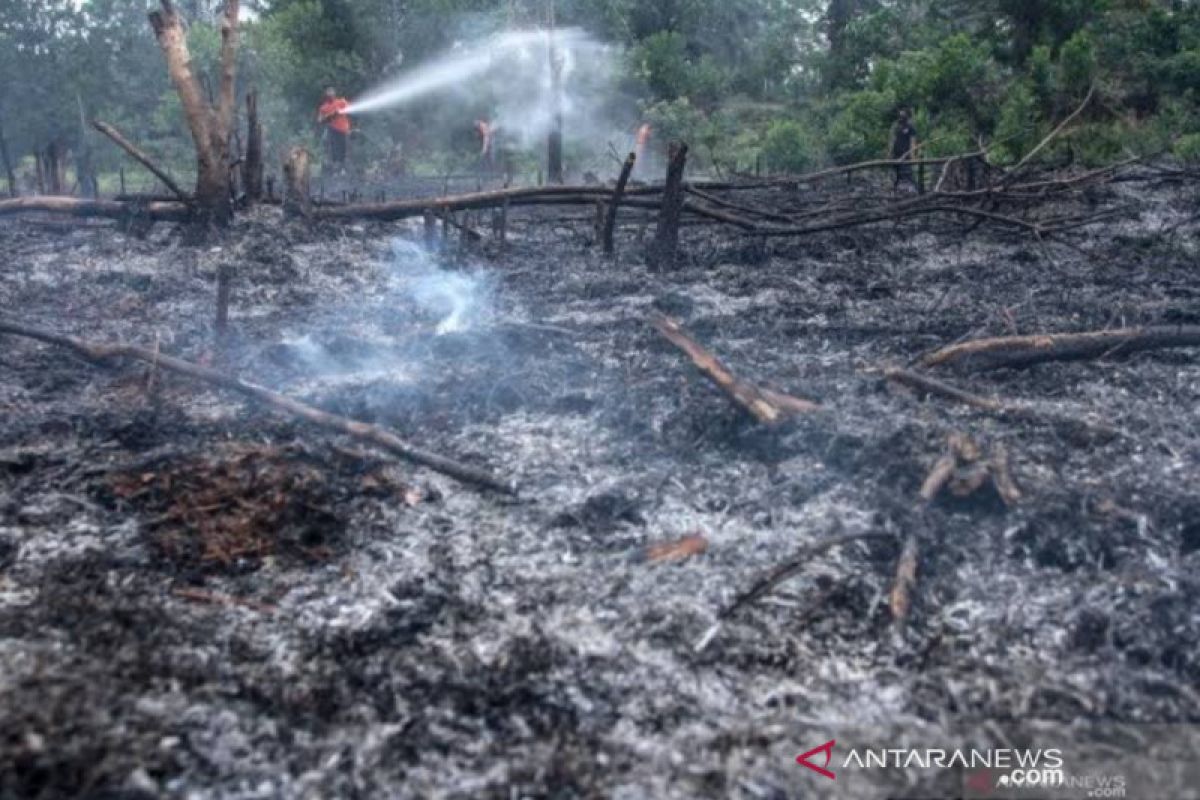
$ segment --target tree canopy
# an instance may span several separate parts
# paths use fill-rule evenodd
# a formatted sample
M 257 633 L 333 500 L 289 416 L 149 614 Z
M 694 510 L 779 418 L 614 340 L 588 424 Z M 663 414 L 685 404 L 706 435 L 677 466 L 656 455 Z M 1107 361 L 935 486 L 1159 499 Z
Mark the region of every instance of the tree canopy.
M 257 0 L 245 9 L 239 81 L 260 91 L 268 139 L 275 148 L 314 135 L 313 110 L 327 84 L 350 96 L 450 49 L 501 31 L 547 25 L 582 29 L 608 48 L 604 135 L 567 129 L 568 148 L 602 150 L 600 139 L 648 121 L 657 128 L 659 147 L 672 137 L 688 139 L 699 162 L 715 168 L 744 168 L 762 158 L 775 170 L 880 157 L 886 149 L 889 126 L 899 107 L 909 107 L 931 154 L 960 152 L 989 141 L 997 158 L 1016 158 L 1095 88 L 1095 97 L 1071 143 L 1073 157 L 1099 162 L 1132 151 L 1175 149 L 1182 156 L 1200 149 L 1200 3 L 1180 0 L 661 0 Z M 85 120 L 95 115 L 112 121 L 171 163 L 186 164 L 187 137 L 146 20 L 147 0 L 48 0 L 0 6 L 0 67 L 7 78 L 0 96 L 0 132 L 15 162 L 56 142 L 104 167 L 117 162 L 113 149 L 90 146 Z M 416 160 L 469 158 L 471 116 L 487 113 L 487 95 L 464 100 L 452 92 L 360 121 L 366 158 L 379 158 L 401 146 Z M 178 4 L 188 19 L 189 48 L 205 81 L 215 80 L 219 0 L 191 0 Z M 587 83 L 597 63 L 580 63 L 569 81 Z

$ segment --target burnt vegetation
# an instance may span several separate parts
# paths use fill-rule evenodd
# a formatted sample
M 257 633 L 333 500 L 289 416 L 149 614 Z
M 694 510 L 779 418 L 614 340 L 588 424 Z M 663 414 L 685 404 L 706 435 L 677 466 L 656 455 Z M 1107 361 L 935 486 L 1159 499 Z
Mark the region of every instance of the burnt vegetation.
M 796 770 L 795 755 L 833 737 L 899 746 L 987 746 L 1038 733 L 1103 758 L 1102 724 L 1185 725 L 1200 722 L 1200 298 L 1195 75 L 1200 19 L 1193 3 L 1054 2 L 498 3 L 170 2 L 113 1 L 0 10 L 0 62 L 55 101 L 38 111 L 0 97 L 0 149 L 10 194 L 0 212 L 0 797 L 810 797 L 833 789 Z M 312 114 L 326 82 L 344 83 L 354 124 L 344 162 Z M 894 776 L 877 775 L 836 796 L 885 797 Z M 945 776 L 911 772 L 905 790 L 946 791 Z M 527 128 L 505 117 L 516 73 Z M 486 40 L 491 78 L 461 53 Z M 407 74 L 445 83 L 403 96 Z M 520 73 L 497 54 L 518 34 Z M 903 153 L 889 135 L 908 124 L 915 134 Z

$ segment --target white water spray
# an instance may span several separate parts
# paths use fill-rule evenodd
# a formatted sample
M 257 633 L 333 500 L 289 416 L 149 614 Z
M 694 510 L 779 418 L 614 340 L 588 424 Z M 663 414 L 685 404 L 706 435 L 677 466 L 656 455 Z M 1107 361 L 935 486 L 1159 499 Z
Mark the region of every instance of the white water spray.
M 347 114 L 366 114 L 402 105 L 443 89 L 461 84 L 485 74 L 499 61 L 510 58 L 525 62 L 534 62 L 538 66 L 548 62 L 547 48 L 550 42 L 550 33 L 544 30 L 508 32 L 491 37 L 478 44 L 442 57 L 369 91 L 351 103 Z M 553 35 L 555 46 L 566 49 L 586 40 L 585 33 L 576 29 L 555 30 Z

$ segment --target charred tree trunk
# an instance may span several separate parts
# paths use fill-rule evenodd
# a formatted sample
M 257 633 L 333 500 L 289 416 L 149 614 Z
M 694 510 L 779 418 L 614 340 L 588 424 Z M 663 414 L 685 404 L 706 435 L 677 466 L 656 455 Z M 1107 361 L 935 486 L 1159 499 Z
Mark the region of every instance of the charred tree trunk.
M 661 269 L 673 266 L 677 257 L 679 225 L 685 201 L 685 191 L 683 180 L 689 146 L 683 143 L 671 143 L 668 172 L 656 234 L 648 249 L 647 260 L 652 269 Z
M 66 160 L 67 148 L 61 140 L 56 138 L 50 142 L 42 152 L 40 160 L 42 165 L 42 179 L 46 193 L 56 196 L 65 195 L 66 175 Z
M 46 195 L 45 172 L 43 157 L 41 151 L 34 149 L 35 167 L 35 174 L 37 193 L 40 195 Z
M 614 254 L 614 235 L 618 208 L 623 197 L 629 180 L 635 166 L 637 157 L 635 153 L 630 153 L 624 163 L 613 193 L 603 231 L 603 254 L 610 256 Z
M 285 181 L 283 204 L 285 216 L 307 218 L 311 216 L 312 208 L 310 193 L 310 173 L 309 154 L 303 147 L 292 147 L 283 165 L 284 183 Z
M 253 204 L 261 201 L 263 194 L 263 179 L 264 173 L 262 156 L 263 150 L 263 128 L 258 116 L 257 91 L 251 91 L 246 95 L 247 119 L 247 139 L 245 159 L 242 166 L 244 190 L 247 204 Z
M 8 184 L 8 190 L 9 196 L 15 198 L 19 194 L 16 176 L 15 174 L 3 129 L 2 120 L 0 120 L 0 160 L 2 160 L 5 171 Z
M 79 115 L 79 145 L 76 160 L 76 172 L 81 194 L 86 197 L 95 199 L 99 197 L 98 182 L 94 165 L 92 144 L 89 135 L 86 114 L 82 97 L 78 92 L 76 96 Z
M 215 102 L 209 102 L 193 70 L 182 20 L 172 0 L 160 0 L 161 10 L 149 13 L 150 22 L 167 64 L 168 73 L 180 99 L 196 151 L 197 161 L 197 179 L 194 195 L 196 218 L 201 224 L 225 226 L 232 220 L 233 208 L 230 191 L 229 142 L 235 104 L 236 55 L 238 43 L 239 0 L 226 0 L 220 24 L 221 45 L 220 54 L 220 88 Z
M 563 153 L 563 133 L 562 74 L 564 63 L 558 52 L 554 37 L 554 5 L 552 1 L 550 8 L 549 54 L 551 87 L 552 123 L 548 141 L 548 157 L 547 168 L 550 184 L 564 184 Z

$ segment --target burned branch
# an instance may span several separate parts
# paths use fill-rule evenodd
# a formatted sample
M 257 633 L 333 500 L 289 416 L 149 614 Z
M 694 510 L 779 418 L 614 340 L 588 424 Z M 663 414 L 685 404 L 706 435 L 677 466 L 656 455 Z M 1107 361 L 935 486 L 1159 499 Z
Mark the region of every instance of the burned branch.
M 603 254 L 610 256 L 614 254 L 614 234 L 619 206 L 625 194 L 630 177 L 636 164 L 636 153 L 631 152 L 624 162 L 607 209 L 603 232 Z
M 926 356 L 921 362 L 924 367 L 950 366 L 986 370 L 1006 367 L 1017 368 L 1053 361 L 1083 360 L 1121 356 L 1137 352 L 1168 348 L 1200 347 L 1200 325 L 1178 325 L 1174 326 L 1154 326 L 1079 333 L 1049 334 L 990 338 L 970 341 L 948 347 Z
M 767 425 L 777 424 L 790 414 L 820 411 L 820 406 L 809 401 L 763 390 L 752 384 L 739 380 L 712 354 L 687 334 L 677 321 L 665 316 L 656 316 L 650 323 L 670 342 L 686 355 L 697 369 L 737 405 L 761 423 Z
M 851 544 L 874 539 L 894 539 L 894 534 L 875 531 L 834 537 L 805 546 L 785 562 L 771 569 L 720 611 L 717 615 L 717 622 L 707 630 L 693 648 L 696 653 L 706 649 L 719 632 L 723 624 L 742 610 L 768 595 L 781 584 L 799 574 L 813 562 L 814 558 L 830 550 Z
M 303 419 L 317 426 L 338 432 L 381 448 L 407 460 L 467 483 L 506 494 L 516 495 L 514 484 L 499 479 L 478 468 L 461 463 L 410 444 L 391 432 L 378 426 L 349 419 L 326 412 L 251 383 L 247 383 L 209 368 L 137 346 L 120 343 L 93 343 L 28 326 L 10 320 L 0 319 L 0 333 L 32 339 L 68 349 L 92 362 L 102 363 L 121 358 L 141 361 L 246 396 L 272 408 Z
M 137 147 L 112 126 L 100 120 L 92 120 L 92 126 L 97 130 L 105 135 L 158 178 L 173 194 L 179 200 L 186 203 L 191 201 L 190 196 L 160 167 L 143 151 Z

